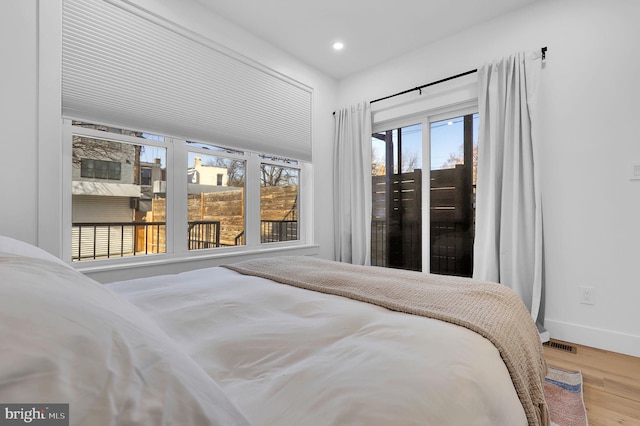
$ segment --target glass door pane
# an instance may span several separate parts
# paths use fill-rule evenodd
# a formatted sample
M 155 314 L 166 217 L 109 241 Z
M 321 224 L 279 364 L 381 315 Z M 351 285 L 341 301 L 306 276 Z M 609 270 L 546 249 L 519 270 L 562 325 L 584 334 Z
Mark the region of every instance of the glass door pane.
M 372 134 L 372 218 L 371 241 L 371 261 L 372 265 L 414 270 L 422 270 L 422 207 L 421 203 L 422 185 L 422 126 L 419 124 Z
M 431 154 L 430 185 L 430 272 L 450 275 L 471 276 L 473 269 L 473 249 L 475 214 L 475 183 L 478 142 L 477 138 L 478 114 L 473 114 L 430 123 Z

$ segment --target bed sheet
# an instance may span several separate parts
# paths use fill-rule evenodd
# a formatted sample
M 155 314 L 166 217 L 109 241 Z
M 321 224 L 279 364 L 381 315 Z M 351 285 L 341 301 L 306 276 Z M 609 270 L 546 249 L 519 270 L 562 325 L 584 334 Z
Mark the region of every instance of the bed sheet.
M 439 321 L 393 311 L 338 296 L 323 294 L 240 274 L 225 268 L 217 267 L 176 274 L 110 283 L 107 287 L 134 303 L 155 320 L 223 389 L 225 393 L 255 425 L 526 425 L 526 417 L 506 368 L 497 350 L 488 340 L 465 328 Z
M 4 424 L 38 422 L 34 415 L 42 410 L 54 415 L 64 415 L 70 426 L 113 426 L 118 425 L 141 426 L 173 425 L 188 426 L 249 426 L 249 422 L 209 375 L 143 312 L 106 288 L 59 261 L 52 261 L 35 247 L 19 243 L 14 247 L 8 239 L 0 237 L 0 339 L 3 343 L 0 353 L 0 402 L 17 406 L 4 408 L 21 414 Z M 51 411 L 48 404 L 62 404 Z

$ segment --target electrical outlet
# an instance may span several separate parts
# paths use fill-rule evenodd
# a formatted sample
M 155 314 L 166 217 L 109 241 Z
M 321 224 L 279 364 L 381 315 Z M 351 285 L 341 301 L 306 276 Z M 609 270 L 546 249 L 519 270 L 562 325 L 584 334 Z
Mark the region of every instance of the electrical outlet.
M 581 291 L 580 303 L 583 304 L 594 305 L 595 303 L 595 289 L 592 287 L 586 287 L 582 286 L 584 287 L 580 287 Z

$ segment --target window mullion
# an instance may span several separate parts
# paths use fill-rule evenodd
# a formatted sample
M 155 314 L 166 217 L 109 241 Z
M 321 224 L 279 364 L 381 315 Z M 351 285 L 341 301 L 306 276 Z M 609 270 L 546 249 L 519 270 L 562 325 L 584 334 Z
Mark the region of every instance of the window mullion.
M 188 194 L 186 172 L 188 165 L 186 143 L 184 140 L 176 139 L 168 139 L 167 174 L 167 213 L 167 252 L 184 253 L 188 252 L 187 226 L 188 220 Z
M 246 178 L 245 182 L 246 188 L 246 197 L 245 201 L 246 215 L 245 219 L 246 239 L 246 243 L 248 247 L 257 248 L 260 244 L 260 159 L 258 155 L 254 153 L 248 153 Z

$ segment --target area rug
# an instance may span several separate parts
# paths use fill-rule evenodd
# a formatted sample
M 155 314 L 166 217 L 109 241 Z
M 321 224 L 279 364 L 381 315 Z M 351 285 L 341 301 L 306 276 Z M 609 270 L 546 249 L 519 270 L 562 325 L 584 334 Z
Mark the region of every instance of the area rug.
M 552 426 L 588 426 L 586 410 L 584 405 L 582 389 L 582 376 L 581 372 L 577 372 L 567 371 L 549 366 L 544 385 L 545 398 L 549 409 Z

